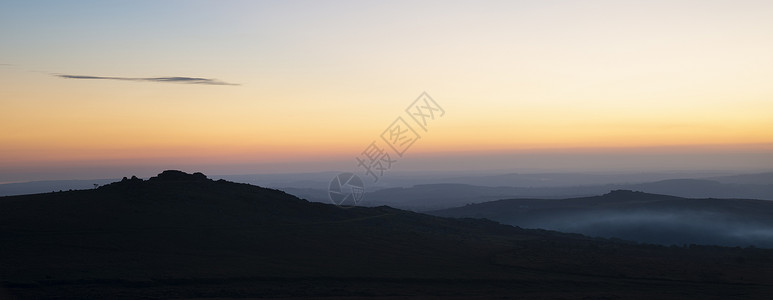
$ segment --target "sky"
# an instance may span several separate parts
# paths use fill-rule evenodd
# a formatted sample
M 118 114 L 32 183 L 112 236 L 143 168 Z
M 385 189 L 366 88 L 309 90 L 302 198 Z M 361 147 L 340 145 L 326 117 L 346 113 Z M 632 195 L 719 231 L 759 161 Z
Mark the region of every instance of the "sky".
M 337 171 L 365 172 L 357 163 L 371 144 L 391 155 L 391 170 L 603 171 L 698 170 L 773 171 L 773 1 L 1 1 L 0 6 L 0 182 L 52 179 L 83 179 L 154 175 L 167 168 L 223 174 Z M 399 154 L 386 143 L 399 117 L 420 136 Z M 423 130 L 407 111 L 421 95 L 429 95 L 436 112 Z

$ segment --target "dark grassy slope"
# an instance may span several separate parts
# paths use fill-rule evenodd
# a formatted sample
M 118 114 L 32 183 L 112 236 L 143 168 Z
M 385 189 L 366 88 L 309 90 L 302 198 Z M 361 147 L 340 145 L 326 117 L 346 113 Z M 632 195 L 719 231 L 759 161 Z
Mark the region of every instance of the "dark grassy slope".
M 273 297 L 350 296 L 354 297 L 423 296 L 439 297 L 516 296 L 531 299 L 562 297 L 680 298 L 685 295 L 721 299 L 734 296 L 765 298 L 773 292 L 773 252 L 767 250 L 706 247 L 674 248 L 636 245 L 545 231 L 519 229 L 483 220 L 439 218 L 385 207 L 342 209 L 328 204 L 310 203 L 279 191 L 247 185 L 206 179 L 204 175 L 168 171 L 150 180 L 127 180 L 90 190 L 0 198 L 0 284 L 0 297 L 41 298 L 119 298 Z
M 740 199 L 693 199 L 629 191 L 619 190 L 600 196 L 552 200 L 540 199 L 516 199 L 502 200 L 431 212 L 433 215 L 449 217 L 466 217 L 485 218 L 507 224 L 529 228 L 540 228 L 605 237 L 613 237 L 649 243 L 658 243 L 668 245 L 698 244 L 736 246 L 752 246 L 773 248 L 773 201 Z

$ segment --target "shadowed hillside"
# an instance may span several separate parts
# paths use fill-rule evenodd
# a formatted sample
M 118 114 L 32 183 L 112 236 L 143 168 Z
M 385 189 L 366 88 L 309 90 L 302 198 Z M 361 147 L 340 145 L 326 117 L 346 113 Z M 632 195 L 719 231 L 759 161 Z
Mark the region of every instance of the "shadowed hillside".
M 647 246 L 541 230 L 527 230 L 483 220 L 441 218 L 385 207 L 345 209 L 330 205 L 308 202 L 280 191 L 243 184 L 209 180 L 204 174 L 167 171 L 148 180 L 127 179 L 90 190 L 7 197 L 0 197 L 0 297 L 72 299 L 97 298 L 119 299 L 288 297 L 431 298 L 517 297 L 526 299 L 575 298 L 679 299 L 687 295 L 705 299 L 725 299 L 731 295 L 764 299 L 773 292 L 773 251 L 761 249 Z

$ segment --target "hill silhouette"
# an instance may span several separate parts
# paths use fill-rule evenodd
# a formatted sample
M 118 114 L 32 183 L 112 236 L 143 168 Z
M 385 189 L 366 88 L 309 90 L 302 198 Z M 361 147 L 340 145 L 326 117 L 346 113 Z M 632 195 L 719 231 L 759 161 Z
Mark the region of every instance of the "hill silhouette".
M 542 230 L 528 230 L 479 219 L 451 219 L 384 207 L 342 209 L 332 205 L 310 202 L 277 190 L 219 180 L 214 182 L 201 173 L 188 174 L 178 171 L 167 171 L 147 180 L 128 178 L 95 189 L 0 198 L 0 297 L 13 298 L 83 299 L 300 297 L 410 299 L 517 297 L 525 299 L 574 298 L 680 299 L 686 295 L 706 299 L 725 299 L 732 296 L 764 299 L 773 294 L 773 251 L 753 248 L 691 247 L 665 247 L 594 238 Z

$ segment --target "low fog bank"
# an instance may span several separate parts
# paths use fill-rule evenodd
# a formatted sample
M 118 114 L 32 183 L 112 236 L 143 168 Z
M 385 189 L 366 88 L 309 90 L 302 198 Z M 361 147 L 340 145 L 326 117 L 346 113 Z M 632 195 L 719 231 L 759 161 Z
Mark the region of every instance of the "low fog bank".
M 516 220 L 510 220 L 503 223 L 526 228 L 539 228 L 606 238 L 616 238 L 644 243 L 668 245 L 678 245 L 693 244 L 747 247 L 751 246 L 769 248 L 773 248 L 773 224 L 756 221 L 744 220 L 739 217 L 735 217 L 716 212 L 674 212 L 652 211 L 638 211 L 634 212 L 598 212 L 572 215 L 549 217 L 523 222 Z
M 686 198 L 625 190 L 618 190 L 599 196 L 561 199 L 508 199 L 428 212 L 433 215 L 445 217 L 470 218 L 484 218 L 510 225 L 524 228 L 545 229 L 605 238 L 616 238 L 638 242 L 667 245 L 682 245 L 689 244 L 773 248 L 773 201 L 745 199 Z

